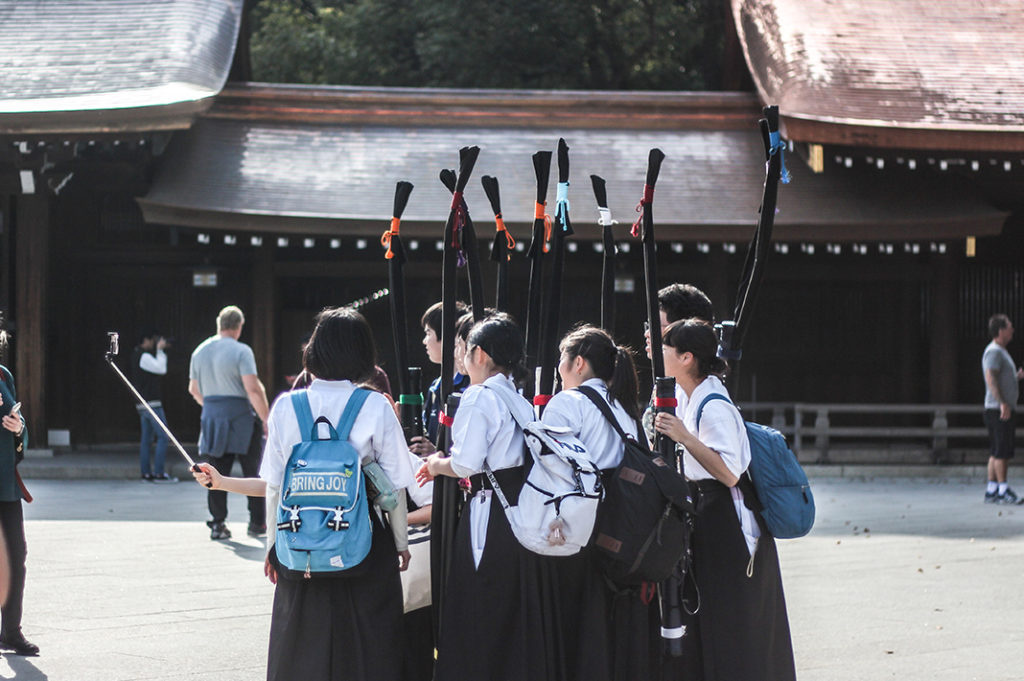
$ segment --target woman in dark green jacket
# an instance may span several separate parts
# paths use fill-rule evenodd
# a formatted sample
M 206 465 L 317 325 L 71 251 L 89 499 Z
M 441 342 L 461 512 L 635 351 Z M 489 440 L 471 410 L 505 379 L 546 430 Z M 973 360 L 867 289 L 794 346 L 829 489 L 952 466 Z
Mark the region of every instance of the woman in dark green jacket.
M 24 437 L 25 421 L 19 410 L 13 410 L 18 404 L 13 377 L 9 370 L 0 364 L 0 373 L 3 379 L 0 383 L 0 458 L 0 524 L 9 554 L 10 582 L 8 597 L 0 610 L 0 648 L 21 655 L 38 655 L 39 648 L 25 638 L 21 630 L 22 608 L 26 572 L 25 563 L 27 548 L 25 537 L 22 505 L 23 493 L 16 475 L 16 463 L 21 460 Z M 6 345 L 6 336 L 0 332 L 0 346 Z

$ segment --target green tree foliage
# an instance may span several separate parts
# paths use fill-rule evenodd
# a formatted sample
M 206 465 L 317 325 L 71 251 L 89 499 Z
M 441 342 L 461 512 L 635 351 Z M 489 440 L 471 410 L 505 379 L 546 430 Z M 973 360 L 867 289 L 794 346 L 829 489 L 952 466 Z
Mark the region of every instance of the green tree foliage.
M 553 0 L 260 0 L 253 11 L 251 46 L 254 78 L 259 81 L 332 84 L 476 88 L 627 90 L 697 90 L 718 88 L 725 4 L 720 0 L 597 0 L 589 1 Z

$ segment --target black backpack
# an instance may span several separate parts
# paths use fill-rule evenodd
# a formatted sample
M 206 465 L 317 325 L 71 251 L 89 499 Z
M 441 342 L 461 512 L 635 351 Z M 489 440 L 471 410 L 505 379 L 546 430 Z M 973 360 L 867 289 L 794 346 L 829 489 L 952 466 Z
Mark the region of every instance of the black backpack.
M 659 456 L 652 455 L 646 444 L 626 434 L 619 424 L 609 405 L 596 390 L 588 386 L 576 388 L 589 398 L 619 435 L 625 446 L 622 462 L 605 480 L 605 497 L 599 506 L 592 544 L 595 548 L 605 575 L 616 584 L 626 586 L 639 585 L 644 582 L 659 582 L 667 578 L 688 552 L 690 538 L 690 520 L 687 516 L 696 512 L 689 486 L 684 477 Z

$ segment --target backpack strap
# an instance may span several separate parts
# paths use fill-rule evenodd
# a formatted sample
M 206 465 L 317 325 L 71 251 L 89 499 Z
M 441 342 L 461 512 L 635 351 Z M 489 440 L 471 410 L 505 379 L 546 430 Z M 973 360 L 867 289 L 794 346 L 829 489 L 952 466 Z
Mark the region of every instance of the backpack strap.
M 347 441 L 352 427 L 362 407 L 371 391 L 363 388 L 356 388 L 346 404 L 345 408 L 340 417 L 337 430 L 339 439 L 343 441 Z
M 714 400 L 722 400 L 731 404 L 733 404 L 731 400 L 722 394 L 716 393 L 712 393 L 703 399 L 698 407 L 695 422 L 698 432 L 701 418 L 704 408 L 708 403 Z
M 315 437 L 315 427 L 309 402 L 307 389 L 291 391 L 291 399 L 298 423 L 299 430 L 303 441 L 312 441 Z
M 518 397 L 517 393 L 514 397 L 510 390 L 502 386 L 493 386 L 482 384 L 485 388 L 490 390 L 499 397 L 499 400 L 504 403 L 516 423 L 520 429 L 525 429 L 525 426 L 534 421 L 532 409 L 514 398 Z M 530 413 L 523 412 L 524 408 Z
M 595 405 L 605 418 L 618 434 L 623 441 L 630 439 L 622 428 L 608 403 L 600 394 L 597 390 L 590 386 L 581 385 L 574 389 L 584 395 Z

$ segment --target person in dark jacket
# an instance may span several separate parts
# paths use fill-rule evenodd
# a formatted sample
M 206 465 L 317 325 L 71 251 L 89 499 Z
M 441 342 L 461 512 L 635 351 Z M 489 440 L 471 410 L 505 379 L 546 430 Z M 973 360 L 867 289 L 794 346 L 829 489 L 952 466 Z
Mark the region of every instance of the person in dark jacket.
M 0 412 L 2 416 L 0 434 L 0 527 L 6 540 L 10 572 L 9 592 L 6 601 L 0 609 L 0 648 L 21 655 L 33 656 L 39 654 L 39 647 L 26 639 L 22 632 L 21 627 L 26 570 L 27 546 L 25 536 L 22 504 L 23 488 L 17 475 L 16 466 L 22 455 L 24 444 L 25 418 L 15 407 L 19 406 L 12 374 L 6 367 L 0 365 Z M 0 351 L 6 347 L 7 340 L 5 332 L 0 332 Z
M 141 334 L 140 341 L 133 351 L 131 369 L 133 382 L 140 394 L 160 420 L 166 425 L 166 417 L 162 403 L 162 379 L 167 373 L 167 341 L 156 330 L 147 330 Z M 139 414 L 141 431 L 140 450 L 140 472 L 142 481 L 161 483 L 175 483 L 178 479 L 167 475 L 164 467 L 169 438 L 147 409 L 142 404 L 137 404 L 136 408 Z

